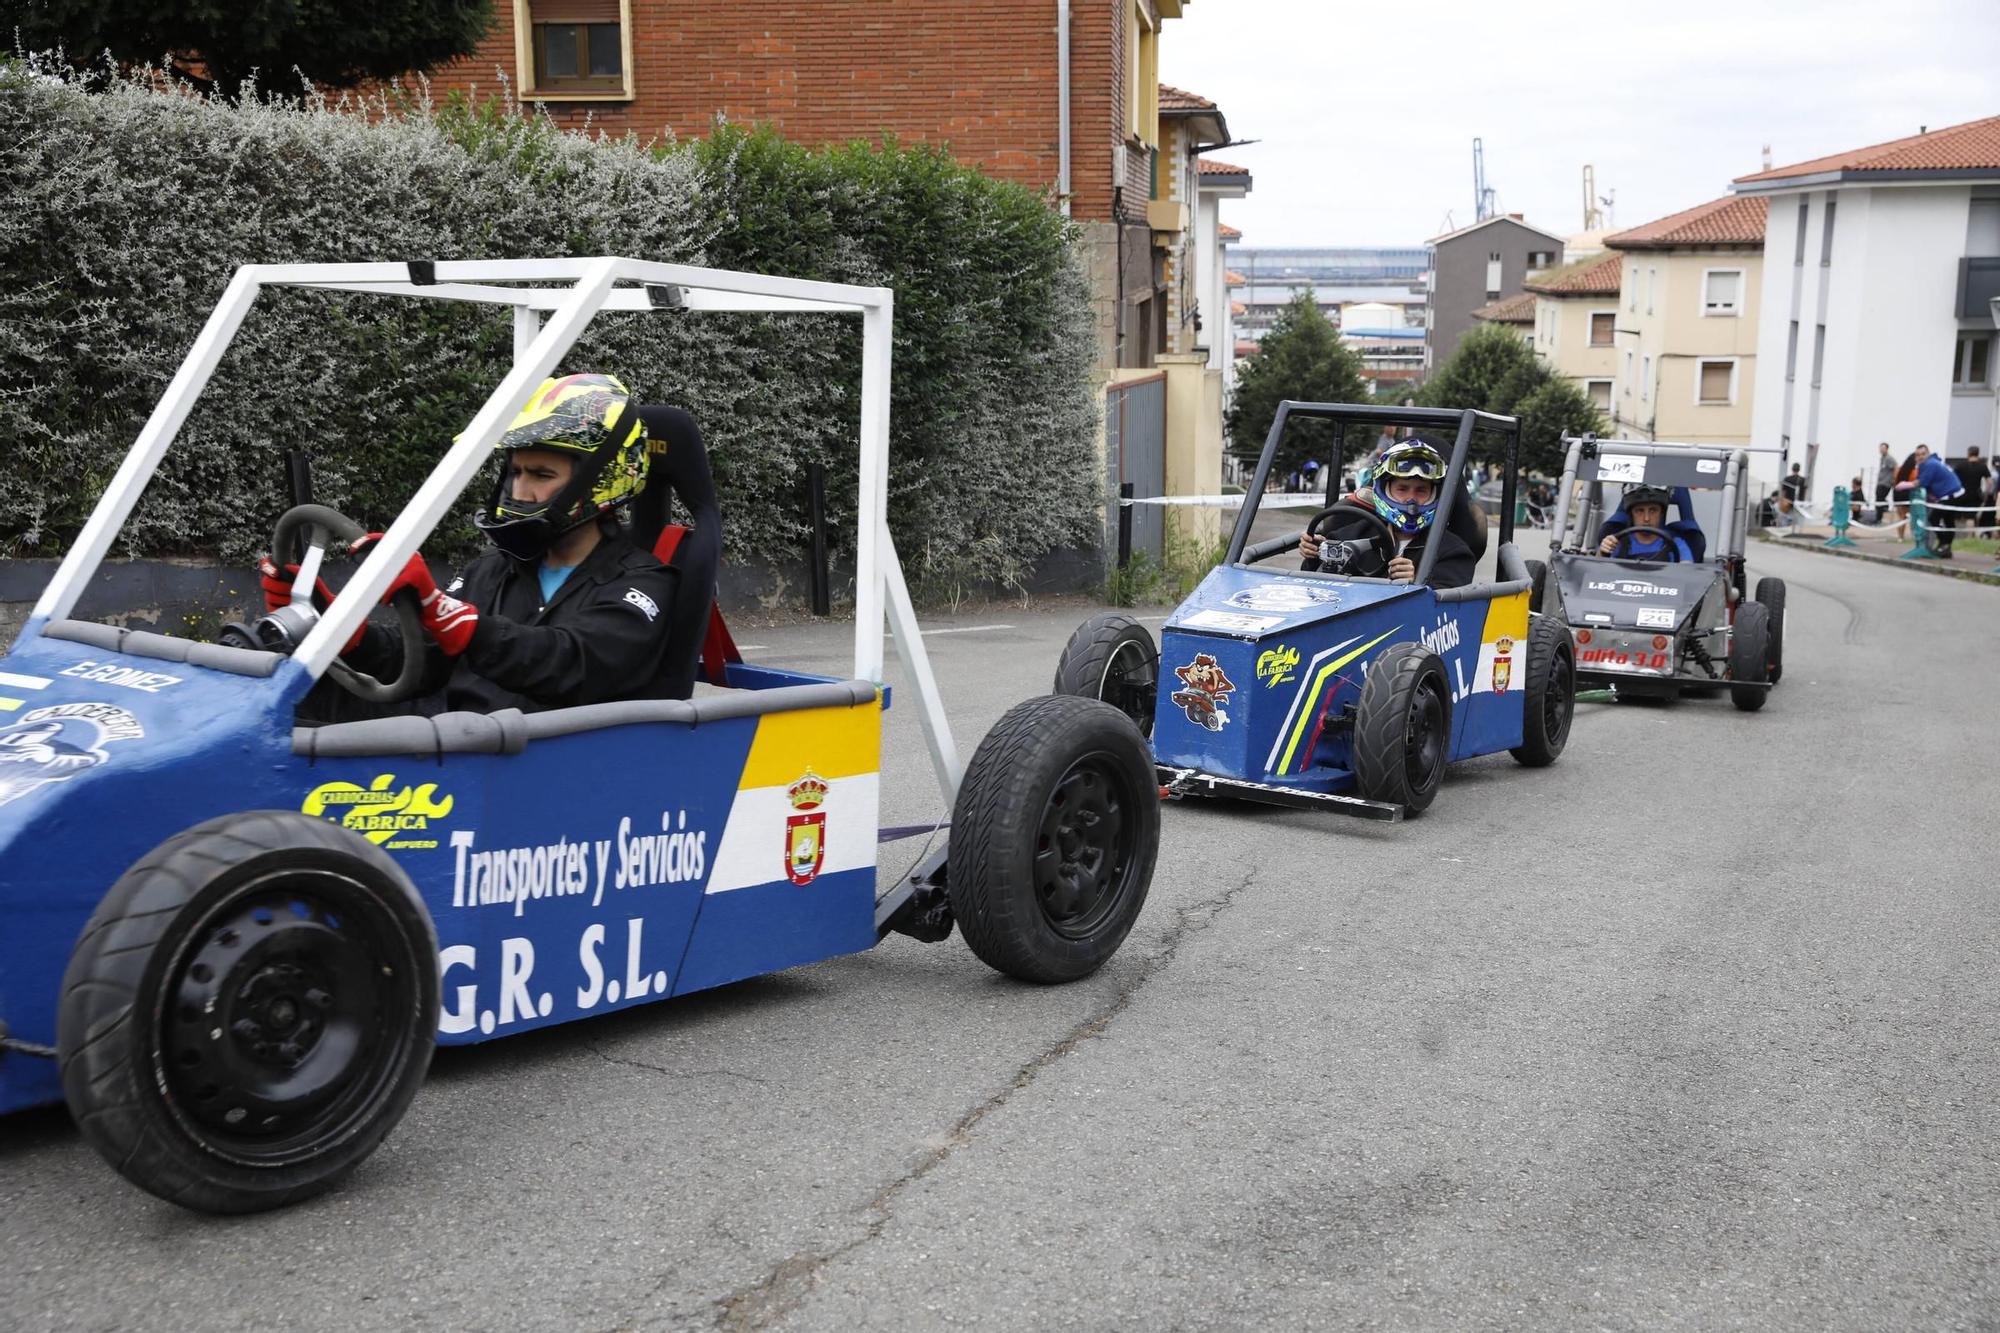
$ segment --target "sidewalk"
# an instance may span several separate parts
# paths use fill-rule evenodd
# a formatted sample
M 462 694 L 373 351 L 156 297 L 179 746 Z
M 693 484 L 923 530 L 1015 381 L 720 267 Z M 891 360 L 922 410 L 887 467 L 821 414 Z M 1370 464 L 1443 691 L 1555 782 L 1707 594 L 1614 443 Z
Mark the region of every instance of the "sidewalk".
M 1878 527 L 1865 524 L 1852 524 L 1846 534 L 1855 544 L 1851 547 L 1829 548 L 1825 545 L 1833 530 L 1822 524 L 1808 524 L 1792 529 L 1752 529 L 1752 536 L 1773 544 L 1845 558 L 1861 560 L 1929 573 L 2000 585 L 2000 553 L 1966 550 L 1966 539 L 1960 537 L 1952 559 L 1902 559 L 1914 545 L 1906 528 L 1904 537 L 1898 540 L 1894 523 Z

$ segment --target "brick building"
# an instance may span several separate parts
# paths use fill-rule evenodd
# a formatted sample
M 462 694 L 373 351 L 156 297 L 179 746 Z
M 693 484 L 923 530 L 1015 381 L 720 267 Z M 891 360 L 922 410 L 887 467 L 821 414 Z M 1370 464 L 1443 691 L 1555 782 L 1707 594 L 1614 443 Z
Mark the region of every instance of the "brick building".
M 913 0 L 732 0 L 727 5 L 687 6 L 660 0 L 495 0 L 495 25 L 478 52 L 433 76 L 435 88 L 509 97 L 541 107 L 559 124 L 655 138 L 701 136 L 719 115 L 737 123 L 769 124 L 790 139 L 810 145 L 894 136 L 904 142 L 946 143 L 959 160 L 1050 195 L 1085 227 L 1098 301 L 1101 367 L 1148 367 L 1174 345 L 1169 328 L 1194 312 L 1170 309 L 1169 257 L 1181 242 L 1157 231 L 1156 200 L 1174 202 L 1179 162 L 1161 160 L 1163 112 L 1157 74 L 1160 31 L 1186 0 Z M 1177 135 L 1200 136 L 1214 106 L 1172 110 L 1164 119 Z

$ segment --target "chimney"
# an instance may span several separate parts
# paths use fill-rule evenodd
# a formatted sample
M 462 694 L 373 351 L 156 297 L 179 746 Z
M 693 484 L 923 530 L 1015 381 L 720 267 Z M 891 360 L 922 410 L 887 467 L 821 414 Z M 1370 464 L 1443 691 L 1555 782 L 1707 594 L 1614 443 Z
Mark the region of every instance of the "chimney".
M 1518 212 L 1508 213 L 1508 217 L 1517 221 L 1524 221 L 1524 214 Z

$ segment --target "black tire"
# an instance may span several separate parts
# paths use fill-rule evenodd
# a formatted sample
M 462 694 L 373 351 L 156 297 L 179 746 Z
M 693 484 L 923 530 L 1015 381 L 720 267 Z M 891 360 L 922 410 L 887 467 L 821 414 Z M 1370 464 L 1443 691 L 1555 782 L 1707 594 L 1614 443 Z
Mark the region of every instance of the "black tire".
M 1357 793 L 1368 799 L 1398 804 L 1413 815 L 1429 807 L 1441 783 L 1450 748 L 1451 705 L 1449 684 L 1439 657 L 1418 643 L 1402 642 L 1386 647 L 1370 666 L 1358 701 L 1352 747 Z
M 1568 632 L 1546 616 L 1533 616 L 1528 637 L 1522 744 L 1509 752 L 1524 767 L 1550 766 L 1564 749 L 1574 715 L 1575 697 L 1574 651 Z
M 1531 581 L 1530 606 L 1531 611 L 1544 612 L 1543 599 L 1547 575 L 1547 565 L 1544 561 L 1530 559 L 1524 562 Z
M 1073 981 L 1093 973 L 1116 952 L 1144 905 L 1158 852 L 1160 817 L 1156 771 L 1146 742 L 1123 712 L 1101 701 L 1058 695 L 1027 700 L 1008 711 L 981 741 L 967 768 L 954 806 L 946 870 L 947 895 L 956 921 L 973 953 L 993 968 L 1017 979 L 1044 984 Z
M 431 1060 L 439 1012 L 437 941 L 430 918 L 410 882 L 384 851 L 333 824 L 294 812 L 261 811 L 214 818 L 170 839 L 129 869 L 106 894 L 70 957 L 59 1007 L 58 1045 L 65 1096 L 86 1140 L 129 1180 L 163 1199 L 206 1213 L 246 1213 L 282 1206 L 327 1189 L 377 1147 L 407 1110 Z
M 1769 611 L 1762 603 L 1751 601 L 1738 606 L 1729 654 L 1729 673 L 1732 681 L 1759 683 L 1748 687 L 1732 686 L 1730 693 L 1733 704 L 1741 711 L 1752 712 L 1762 709 L 1769 691 L 1760 684 L 1766 681 L 1769 658 Z
M 1774 685 L 1781 679 L 1786 617 L 1786 584 L 1781 578 L 1767 577 L 1758 580 L 1754 601 L 1766 607 L 1769 613 L 1769 626 L 1767 679 Z
M 1159 650 L 1151 632 L 1134 618 L 1121 612 L 1104 612 L 1086 621 L 1072 635 L 1062 651 L 1055 674 L 1053 694 L 1104 700 L 1129 717 L 1145 737 L 1151 737 L 1158 686 Z

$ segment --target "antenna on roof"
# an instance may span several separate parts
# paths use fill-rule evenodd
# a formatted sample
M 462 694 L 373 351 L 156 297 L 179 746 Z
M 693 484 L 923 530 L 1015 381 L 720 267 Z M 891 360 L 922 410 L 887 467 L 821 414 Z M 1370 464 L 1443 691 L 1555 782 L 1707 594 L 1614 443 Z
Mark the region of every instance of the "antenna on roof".
M 1589 232 L 1601 229 L 1604 225 L 1604 214 L 1597 204 L 1594 180 L 1594 166 L 1586 163 L 1582 170 L 1583 198 L 1583 231 Z
M 1767 172 L 1772 169 L 1772 146 L 1766 142 L 1762 147 L 1761 157 L 1762 163 L 1761 170 Z
M 1483 221 L 1495 215 L 1495 190 L 1486 184 L 1483 161 L 1483 144 L 1481 138 L 1475 137 L 1473 143 L 1474 192 L 1475 196 L 1475 222 Z

